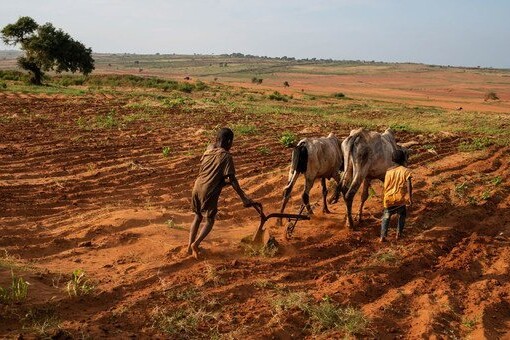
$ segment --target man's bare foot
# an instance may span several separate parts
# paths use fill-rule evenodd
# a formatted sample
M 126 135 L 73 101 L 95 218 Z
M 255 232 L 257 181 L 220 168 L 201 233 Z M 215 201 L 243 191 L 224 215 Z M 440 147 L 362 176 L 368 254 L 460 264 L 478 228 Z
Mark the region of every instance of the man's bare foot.
M 395 235 L 396 240 L 400 239 L 402 237 L 401 233 L 398 233 L 397 231 L 396 237 Z
M 189 255 L 193 254 L 192 253 L 191 245 L 189 245 L 187 249 L 188 256 Z
M 199 259 L 199 253 L 198 246 L 194 244 L 192 244 L 191 247 L 192 254 L 195 259 Z
M 382 243 L 383 242 L 385 242 L 385 237 L 381 237 L 379 241 Z

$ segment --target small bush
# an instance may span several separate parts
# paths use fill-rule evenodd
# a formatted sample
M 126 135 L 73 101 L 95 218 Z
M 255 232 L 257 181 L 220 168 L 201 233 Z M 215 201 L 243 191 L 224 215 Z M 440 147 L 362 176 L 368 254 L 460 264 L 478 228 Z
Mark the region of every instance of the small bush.
M 289 98 L 285 95 L 283 95 L 277 91 L 276 91 L 272 94 L 270 94 L 268 98 L 271 100 L 281 101 L 288 102 Z
M 485 101 L 494 100 L 499 100 L 499 98 L 495 92 L 494 91 L 490 91 L 487 93 L 486 94 L 484 98 Z
M 5 89 L 7 88 L 7 84 L 5 82 L 1 81 L 0 82 L 0 91 L 1 89 Z
M 195 83 L 195 88 L 197 91 L 201 91 L 207 89 L 208 87 L 205 83 L 199 80 Z
M 191 93 L 193 91 L 194 87 L 192 84 L 188 83 L 180 83 L 178 86 L 178 90 L 182 92 L 189 93 Z
M 334 93 L 333 96 L 335 98 L 345 98 L 345 94 L 341 93 Z
M 17 81 L 24 81 L 28 80 L 28 79 L 27 75 L 22 72 L 18 71 L 10 70 L 0 70 L 0 79 L 4 80 Z
M 284 81 L 283 85 L 285 86 L 283 87 L 290 87 L 290 85 L 288 81 Z
M 280 142 L 286 147 L 293 147 L 297 142 L 297 138 L 295 134 L 291 132 L 287 131 L 285 131 L 280 138 Z

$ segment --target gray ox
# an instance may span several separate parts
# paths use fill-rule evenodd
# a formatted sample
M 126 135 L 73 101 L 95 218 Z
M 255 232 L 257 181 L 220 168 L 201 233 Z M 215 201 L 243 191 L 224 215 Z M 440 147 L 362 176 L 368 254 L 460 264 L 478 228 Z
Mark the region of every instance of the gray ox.
M 323 213 L 329 213 L 326 200 L 328 191 L 326 184 L 326 179 L 333 178 L 339 185 L 340 179 L 339 172 L 342 168 L 343 160 L 339 139 L 331 133 L 327 137 L 313 138 L 305 138 L 299 141 L 292 154 L 292 161 L 289 176 L 288 184 L 284 189 L 283 200 L 280 212 L 283 213 L 290 196 L 293 187 L 300 173 L 303 173 L 305 177 L 305 185 L 302 197 L 303 202 L 305 205 L 309 214 L 313 214 L 309 200 L 309 193 L 316 178 L 321 178 L 323 201 Z M 281 225 L 281 219 L 279 219 L 277 224 Z
M 347 138 L 342 142 L 341 146 L 344 159 L 343 162 L 343 171 L 341 182 L 337 187 L 333 196 L 332 202 L 337 202 L 341 191 L 346 205 L 348 227 L 352 229 L 354 226 L 352 215 L 352 206 L 354 197 L 363 182 L 358 221 L 361 221 L 363 206 L 369 195 L 368 191 L 372 180 L 378 179 L 384 182 L 384 180 L 387 169 L 394 165 L 392 161 L 392 155 L 395 149 L 399 149 L 403 150 L 407 156 L 409 152 L 407 148 L 401 146 L 396 143 L 392 130 L 388 129 L 382 134 L 370 131 L 361 128 L 356 130 L 352 130 Z M 410 142 L 414 144 L 417 142 Z

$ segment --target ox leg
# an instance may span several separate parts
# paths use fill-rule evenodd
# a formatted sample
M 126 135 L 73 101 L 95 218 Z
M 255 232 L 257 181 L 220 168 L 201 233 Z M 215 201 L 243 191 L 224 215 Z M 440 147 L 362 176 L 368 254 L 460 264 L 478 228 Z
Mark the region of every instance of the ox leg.
M 358 221 L 361 222 L 362 220 L 362 212 L 364 205 L 365 201 L 367 200 L 369 195 L 370 181 L 365 179 L 363 182 L 363 184 L 361 196 L 361 203 L 359 208 Z
M 283 194 L 283 199 L 280 211 L 280 213 L 283 213 L 286 206 L 290 198 L 290 195 L 297 178 L 298 173 L 293 173 L 293 174 L 290 179 L 289 182 L 285 188 Z M 279 226 L 283 225 L 282 224 L 282 219 L 278 218 L 276 224 Z
M 282 205 L 281 206 L 280 213 L 283 213 L 286 206 L 290 198 L 290 194 L 292 190 L 292 186 L 291 186 L 284 189 Z M 276 223 L 277 223 L 278 227 L 282 225 L 282 218 L 278 218 Z
M 307 210 L 310 215 L 313 215 L 313 213 L 312 209 L 310 205 L 309 198 L 309 193 L 312 187 L 315 179 L 314 178 L 312 179 L 308 177 L 306 177 L 305 184 L 304 193 L 303 191 L 302 198 L 303 202 Z
M 349 229 L 353 229 L 354 227 L 354 222 L 352 217 L 352 213 L 353 197 L 345 196 L 344 199 L 346 206 L 346 221 Z
M 360 175 L 356 176 L 349 189 L 345 195 L 344 198 L 346 204 L 347 212 L 347 220 L 349 229 L 354 229 L 354 221 L 352 215 L 352 208 L 353 202 L 355 195 L 359 188 L 362 183 L 361 182 L 362 180 Z
M 322 187 L 323 201 L 323 213 L 329 214 L 330 212 L 327 205 L 327 196 L 328 192 L 326 180 L 327 179 L 323 178 L 321 180 Z

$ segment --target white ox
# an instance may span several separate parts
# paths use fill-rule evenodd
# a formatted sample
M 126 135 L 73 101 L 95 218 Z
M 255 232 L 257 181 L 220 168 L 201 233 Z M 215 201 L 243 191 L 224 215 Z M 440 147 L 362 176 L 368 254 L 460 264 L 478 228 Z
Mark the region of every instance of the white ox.
M 343 164 L 343 171 L 341 182 L 337 187 L 332 201 L 336 202 L 341 192 L 345 201 L 347 210 L 346 215 L 348 226 L 351 230 L 354 226 L 352 215 L 352 206 L 354 197 L 363 182 L 363 184 L 358 218 L 361 222 L 363 206 L 369 195 L 368 190 L 373 179 L 378 179 L 384 182 L 384 180 L 387 169 L 394 165 L 392 158 L 393 152 L 398 149 L 404 150 L 407 159 L 408 153 L 408 149 L 397 144 L 391 129 L 387 129 L 384 133 L 372 132 L 361 128 L 356 130 L 352 130 L 347 138 L 342 142 L 341 147 L 344 159 Z
M 300 173 L 303 173 L 305 177 L 305 185 L 302 197 L 303 202 L 305 205 L 309 214 L 313 214 L 309 201 L 309 193 L 316 178 L 321 178 L 323 199 L 323 212 L 329 213 L 326 200 L 327 192 L 326 179 L 333 178 L 339 185 L 340 179 L 339 172 L 342 168 L 343 160 L 340 144 L 340 140 L 331 132 L 327 137 L 313 138 L 305 138 L 299 141 L 293 151 L 288 183 L 284 189 L 283 200 L 280 212 L 283 213 L 290 196 L 293 187 Z M 277 222 L 281 225 L 281 219 Z

